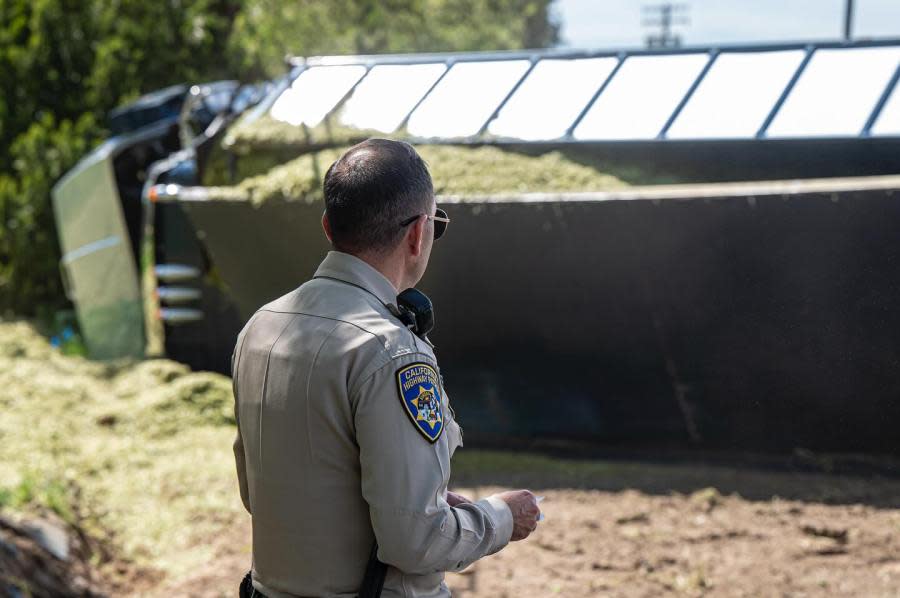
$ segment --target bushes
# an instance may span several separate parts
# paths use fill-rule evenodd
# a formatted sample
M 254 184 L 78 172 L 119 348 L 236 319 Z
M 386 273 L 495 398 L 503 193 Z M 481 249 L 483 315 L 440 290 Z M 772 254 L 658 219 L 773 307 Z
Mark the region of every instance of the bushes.
M 96 126 L 91 114 L 83 115 L 76 123 L 66 120 L 58 124 L 52 115 L 45 113 L 15 140 L 10 151 L 12 162 L 12 175 L 0 173 L 0 216 L 4 225 L 0 228 L 0 311 L 43 315 L 40 311 L 49 311 L 61 307 L 64 303 L 58 269 L 59 252 L 53 215 L 49 198 L 52 185 L 85 154 L 96 139 Z

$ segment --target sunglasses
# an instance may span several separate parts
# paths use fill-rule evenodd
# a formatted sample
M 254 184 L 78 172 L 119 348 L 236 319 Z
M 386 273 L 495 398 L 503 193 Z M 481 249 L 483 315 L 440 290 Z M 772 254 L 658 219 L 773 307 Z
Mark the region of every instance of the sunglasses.
M 443 210 L 437 207 L 435 216 L 431 216 L 425 215 L 428 220 L 434 221 L 434 240 L 440 239 L 446 231 L 450 221 L 447 213 Z M 405 227 L 417 220 L 421 215 L 421 214 L 411 217 L 400 224 L 401 228 Z

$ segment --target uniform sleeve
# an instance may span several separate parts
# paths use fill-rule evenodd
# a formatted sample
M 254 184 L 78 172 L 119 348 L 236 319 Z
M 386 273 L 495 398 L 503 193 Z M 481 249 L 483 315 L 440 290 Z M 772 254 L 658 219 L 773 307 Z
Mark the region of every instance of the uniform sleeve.
M 354 417 L 361 464 L 362 493 L 369 506 L 371 520 L 379 547 L 378 559 L 407 573 L 420 574 L 460 570 L 482 557 L 498 551 L 509 542 L 513 525 L 511 512 L 505 502 L 493 496 L 474 503 L 450 507 L 445 498 L 450 472 L 450 459 L 447 435 L 442 433 L 434 442 L 423 432 L 405 406 L 397 375 L 404 368 L 421 362 L 437 370 L 420 355 L 395 359 L 364 380 L 356 391 Z
M 239 489 L 242 502 L 248 512 L 252 513 L 249 495 L 249 489 L 246 470 L 245 453 L 240 428 L 237 387 L 237 366 L 239 365 L 240 351 L 244 334 L 242 332 L 239 336 L 231 358 L 232 385 L 235 404 L 234 409 L 236 424 L 236 436 L 233 445 Z

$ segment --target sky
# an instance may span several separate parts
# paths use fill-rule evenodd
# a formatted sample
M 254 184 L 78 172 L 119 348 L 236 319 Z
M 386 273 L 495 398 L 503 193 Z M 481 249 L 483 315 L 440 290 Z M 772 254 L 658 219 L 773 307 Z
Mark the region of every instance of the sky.
M 681 34 L 684 45 L 708 45 L 720 43 L 741 43 L 835 39 L 843 37 L 845 0 L 676 0 L 676 4 L 685 4 L 689 24 L 675 27 L 674 31 Z M 641 6 L 659 4 L 662 0 L 557 0 L 555 10 L 561 21 L 562 45 L 579 48 L 624 48 L 642 46 L 647 30 L 641 26 Z M 855 0 L 854 38 L 900 37 L 900 0 Z

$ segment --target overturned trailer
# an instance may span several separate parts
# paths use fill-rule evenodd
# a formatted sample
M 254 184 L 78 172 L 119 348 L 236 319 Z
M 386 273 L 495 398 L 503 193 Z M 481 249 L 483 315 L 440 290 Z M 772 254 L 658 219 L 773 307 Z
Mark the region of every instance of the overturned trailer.
M 114 302 L 90 293 L 108 331 L 138 325 L 143 346 L 202 367 L 226 368 L 235 332 L 257 307 L 307 280 L 327 249 L 321 230 L 320 176 L 341 147 L 373 134 L 410 139 L 431 159 L 440 203 L 453 218 L 453 230 L 437 247 L 422 287 L 438 309 L 434 339 L 449 391 L 463 414 L 468 438 L 486 442 L 532 439 L 783 451 L 798 447 L 842 451 L 900 452 L 895 431 L 900 421 L 900 318 L 893 307 L 900 299 L 900 244 L 894 223 L 900 221 L 900 94 L 897 90 L 900 41 L 884 42 L 689 49 L 678 52 L 571 52 L 343 57 L 296 60 L 290 74 L 280 81 L 236 122 L 207 131 L 150 168 L 143 184 L 140 233 L 131 237 L 143 316 L 103 308 Z M 64 264 L 83 326 L 89 321 L 72 263 L 113 247 L 77 251 L 61 217 Z M 74 174 L 56 190 L 57 214 L 78 197 Z M 106 336 L 88 334 L 89 346 L 105 347 Z

